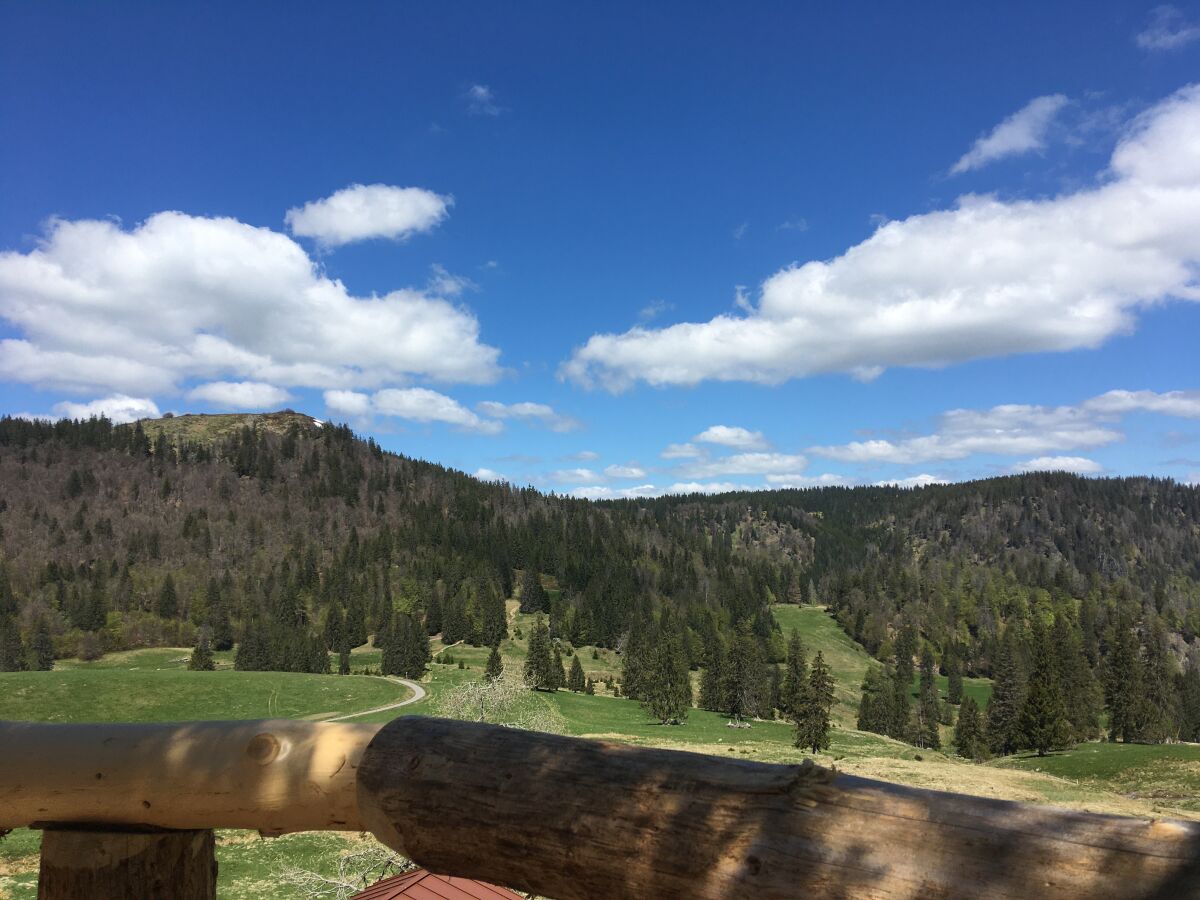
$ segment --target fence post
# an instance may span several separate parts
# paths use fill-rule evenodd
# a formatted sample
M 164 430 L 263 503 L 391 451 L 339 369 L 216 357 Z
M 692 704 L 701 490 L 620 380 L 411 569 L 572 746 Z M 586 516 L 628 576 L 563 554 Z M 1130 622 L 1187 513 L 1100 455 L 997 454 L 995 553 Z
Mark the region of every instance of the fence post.
M 211 830 L 117 830 L 111 826 L 103 826 L 103 830 L 57 825 L 43 832 L 38 900 L 77 900 L 81 898 L 119 898 L 123 900 L 157 900 L 168 896 L 177 900 L 215 900 L 217 869 L 214 834 Z

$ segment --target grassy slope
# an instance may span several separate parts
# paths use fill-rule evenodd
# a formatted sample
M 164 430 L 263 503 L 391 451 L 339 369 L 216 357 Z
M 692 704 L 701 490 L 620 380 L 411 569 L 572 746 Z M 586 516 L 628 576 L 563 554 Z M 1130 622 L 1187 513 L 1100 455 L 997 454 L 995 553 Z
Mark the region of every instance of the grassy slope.
M 306 429 L 315 427 L 312 417 L 294 412 L 281 411 L 269 413 L 221 414 L 186 414 L 166 418 L 142 420 L 143 429 L 152 441 L 161 432 L 165 432 L 169 440 L 174 443 L 184 440 L 197 443 L 209 442 L 229 436 L 246 425 L 279 434 L 285 433 L 292 424 L 297 424 Z
M 1014 757 L 981 766 L 852 729 L 854 708 L 868 657 L 820 608 L 781 606 L 775 612 L 785 630 L 799 628 L 810 654 L 819 648 L 835 670 L 838 704 L 830 750 L 816 759 L 850 773 L 942 790 L 1142 816 L 1169 815 L 1200 817 L 1200 746 L 1086 745 L 1044 758 Z M 0 679 L 0 717 L 13 716 L 21 708 L 43 720 L 67 720 L 90 708 L 90 718 L 158 720 L 165 718 L 239 717 L 272 714 L 297 715 L 368 708 L 400 698 L 401 687 L 372 679 L 233 672 L 189 673 L 183 670 L 188 650 L 140 650 L 85 664 L 64 660 L 61 671 L 0 676 L 39 682 L 18 700 Z M 792 745 L 792 728 L 784 722 L 756 722 L 748 729 L 728 728 L 724 716 L 693 709 L 685 726 L 663 726 L 653 723 L 635 702 L 606 696 L 602 686 L 595 697 L 560 692 L 536 697 L 556 711 L 568 734 L 773 762 L 796 762 L 806 755 Z M 223 832 L 218 850 L 222 896 L 297 897 L 296 889 L 281 883 L 277 874 L 291 866 L 333 872 L 338 854 L 357 845 L 354 835 L 306 834 L 265 841 L 244 832 Z M 21 830 L 0 843 L 0 896 L 35 897 L 38 834 Z M 459 645 L 447 648 L 433 640 L 434 654 L 456 659 L 451 665 L 434 664 L 425 680 L 431 698 L 403 709 L 402 714 L 430 712 L 436 695 L 465 680 L 480 677 L 489 650 Z M 613 652 L 587 647 L 577 650 L 586 672 L 596 679 L 620 674 L 620 657 Z M 501 647 L 507 665 L 521 666 L 526 652 L 524 637 L 507 641 Z M 378 651 L 368 646 L 353 652 L 353 667 L 378 666 Z M 533 617 L 519 615 L 510 603 L 510 622 L 527 637 Z M 981 699 L 990 686 L 982 680 L 967 685 Z M 388 721 L 397 713 L 383 712 L 354 721 Z M 374 687 L 389 692 L 382 701 L 368 691 Z

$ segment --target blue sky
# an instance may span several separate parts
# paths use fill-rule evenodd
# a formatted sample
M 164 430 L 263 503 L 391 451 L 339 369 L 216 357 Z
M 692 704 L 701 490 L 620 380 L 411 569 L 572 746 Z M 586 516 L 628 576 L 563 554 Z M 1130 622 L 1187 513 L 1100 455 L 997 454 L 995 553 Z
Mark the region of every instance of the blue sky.
M 1200 4 L 847 5 L 806 11 L 795 4 L 498 4 L 210 5 L 40 3 L 0 8 L 0 409 L 41 416 L 291 408 L 349 423 L 393 450 L 548 489 L 603 497 L 688 489 L 973 478 L 1034 467 L 1200 479 L 1200 87 Z

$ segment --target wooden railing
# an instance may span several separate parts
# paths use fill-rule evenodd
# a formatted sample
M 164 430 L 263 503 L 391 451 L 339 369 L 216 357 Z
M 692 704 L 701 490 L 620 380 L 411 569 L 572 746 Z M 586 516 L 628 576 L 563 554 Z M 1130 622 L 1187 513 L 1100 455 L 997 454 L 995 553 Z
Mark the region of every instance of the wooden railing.
M 905 787 L 836 773 L 811 764 L 785 766 L 605 743 L 440 719 L 407 717 L 381 727 L 276 720 L 155 725 L 52 725 L 0 722 L 0 828 L 44 828 L 39 897 L 215 897 L 212 828 L 251 828 L 270 834 L 309 830 L 364 830 L 425 867 L 513 887 L 562 900 L 673 898 L 1200 898 L 1200 824 L 1091 814 Z

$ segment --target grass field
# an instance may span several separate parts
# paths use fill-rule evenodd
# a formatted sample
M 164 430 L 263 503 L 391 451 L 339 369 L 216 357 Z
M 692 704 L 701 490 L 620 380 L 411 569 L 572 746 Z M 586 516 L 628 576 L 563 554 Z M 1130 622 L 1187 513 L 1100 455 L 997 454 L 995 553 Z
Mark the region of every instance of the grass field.
M 1020 756 L 978 765 L 853 729 L 860 684 L 871 659 L 818 607 L 777 606 L 774 612 L 785 632 L 798 628 L 810 655 L 819 648 L 836 675 L 836 705 L 830 749 L 816 760 L 849 773 L 941 790 L 1131 815 L 1200 817 L 1200 746 L 1087 744 L 1043 758 Z M 229 653 L 218 658 L 226 668 L 208 674 L 186 671 L 187 649 L 169 648 L 113 654 L 95 662 L 61 661 L 53 672 L 0 674 L 0 717 L 44 721 L 155 721 L 276 716 L 315 718 L 372 708 L 405 699 L 406 689 L 393 682 L 365 676 L 339 677 L 232 671 Z M 531 695 L 528 703 L 543 704 L 564 733 L 583 737 L 773 762 L 795 763 L 807 755 L 794 746 L 790 723 L 754 721 L 749 728 L 730 728 L 724 716 L 694 708 L 683 726 L 662 726 L 651 720 L 636 702 L 609 696 L 601 684 L 597 696 L 561 692 Z M 361 836 L 320 832 L 267 840 L 248 832 L 221 832 L 218 849 L 221 897 L 284 898 L 303 896 L 281 874 L 296 868 L 333 874 L 339 855 L 364 847 Z M 428 714 L 437 710 L 437 699 L 460 683 L 481 677 L 489 650 L 461 645 L 445 647 L 436 639 L 431 643 L 436 661 L 423 681 L 429 697 L 406 708 L 358 717 L 355 722 L 386 722 L 398 714 Z M 0 841 L 0 897 L 34 898 L 39 833 L 21 830 Z M 621 676 L 620 656 L 612 651 L 583 646 L 575 651 L 590 677 Z M 501 645 L 506 666 L 522 666 L 532 619 L 510 602 L 510 624 L 523 635 Z M 355 670 L 379 666 L 379 651 L 366 645 L 352 652 Z M 965 689 L 983 703 L 991 686 L 985 679 L 968 679 Z

